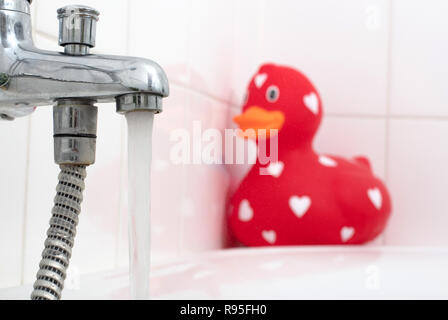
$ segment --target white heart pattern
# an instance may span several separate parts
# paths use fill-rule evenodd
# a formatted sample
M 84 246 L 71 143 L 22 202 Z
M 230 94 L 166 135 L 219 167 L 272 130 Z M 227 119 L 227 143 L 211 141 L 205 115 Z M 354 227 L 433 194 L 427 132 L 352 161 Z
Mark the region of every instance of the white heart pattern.
M 375 189 L 369 189 L 367 193 L 370 200 L 377 210 L 380 210 L 382 207 L 382 195 L 379 189 L 377 188 L 373 188 Z
M 259 74 L 255 77 L 254 81 L 256 86 L 258 87 L 256 88 L 261 88 L 267 79 L 267 74 L 263 73 L 264 74 Z
M 319 103 L 317 95 L 314 92 L 304 96 L 303 101 L 305 105 L 313 114 L 317 115 L 319 111 Z
M 355 233 L 355 229 L 352 227 L 343 227 L 340 232 L 340 234 L 342 242 L 346 242 L 350 240 L 354 235 Z
M 276 241 L 277 236 L 275 231 L 271 230 L 266 230 L 262 232 L 262 236 L 264 240 L 270 244 L 274 244 Z
M 239 208 L 238 216 L 240 221 L 245 222 L 252 220 L 253 216 L 253 210 L 250 205 L 250 203 L 248 200 L 245 200 L 241 201 Z
M 319 163 L 323 165 L 323 166 L 330 167 L 335 167 L 339 164 L 336 161 L 328 157 L 324 156 L 320 156 L 319 159 Z
M 270 175 L 274 176 L 276 178 L 280 177 L 281 173 L 282 174 L 284 167 L 284 163 L 280 161 L 279 162 L 271 163 L 268 167 L 267 169 Z
M 300 197 L 296 196 L 292 196 L 289 200 L 289 205 L 291 209 L 298 218 L 302 218 L 308 211 L 310 207 L 312 202 L 310 198 L 307 196 Z

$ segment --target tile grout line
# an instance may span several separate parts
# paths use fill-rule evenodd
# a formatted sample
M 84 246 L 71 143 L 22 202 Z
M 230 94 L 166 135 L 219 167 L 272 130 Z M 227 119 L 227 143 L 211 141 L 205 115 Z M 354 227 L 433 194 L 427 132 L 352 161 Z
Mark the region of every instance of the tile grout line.
M 420 115 L 392 114 L 390 110 L 390 101 L 388 101 L 385 115 L 346 113 L 326 113 L 326 117 L 337 118 L 351 118 L 374 119 L 381 119 L 410 120 L 421 120 L 444 121 L 448 121 L 448 115 L 444 115 L 440 116 L 436 115 Z M 191 87 L 187 84 L 174 80 L 170 80 L 170 83 L 174 86 L 193 94 L 225 104 L 231 109 L 240 110 L 240 106 L 235 104 L 228 100 Z M 53 40 L 57 41 L 57 37 L 38 30 L 34 33 L 49 40 Z M 390 100 L 390 89 L 388 85 L 387 100 Z M 129 35 L 127 38 L 128 53 L 129 55 Z M 391 16 L 388 20 L 392 20 Z M 389 37 L 389 43 L 390 41 L 390 35 Z M 390 64 L 389 60 L 388 64 Z
M 388 30 L 387 47 L 387 77 L 386 81 L 387 85 L 386 99 L 386 108 L 385 131 L 385 171 L 385 181 L 387 185 L 389 185 L 390 179 L 390 170 L 389 166 L 390 158 L 390 139 L 391 137 L 390 132 L 391 110 L 391 98 L 392 90 L 391 86 L 392 82 L 392 43 L 393 21 L 393 0 L 389 2 Z M 383 233 L 382 241 L 382 245 L 387 245 L 387 231 Z
M 187 44 L 186 53 L 185 51 L 187 62 L 187 79 L 190 81 L 192 75 L 191 64 L 192 58 L 191 37 L 193 25 L 193 3 L 189 0 L 188 3 L 189 8 L 188 12 L 189 16 L 188 21 Z M 182 255 L 183 248 L 184 226 L 184 220 L 181 212 L 178 216 L 178 231 L 179 233 L 177 241 L 176 250 L 176 256 L 178 257 Z M 172 83 L 187 91 L 194 92 L 194 90 L 174 81 Z M 184 195 L 185 187 L 185 180 L 186 174 L 185 169 L 182 172 L 183 177 L 182 190 Z M 183 110 L 183 118 L 184 116 L 183 122 L 186 122 L 186 110 L 187 106 L 184 105 Z M 191 97 L 187 97 L 188 108 L 190 105 Z
M 261 52 L 263 52 L 265 47 L 265 38 L 266 20 L 267 0 L 262 0 L 260 6 L 260 14 L 258 22 L 258 37 L 257 41 L 258 49 L 259 54 L 258 52 L 257 60 L 260 61 L 261 59 Z
M 448 115 L 422 115 L 400 114 L 392 114 L 390 108 L 390 101 L 388 101 L 385 115 L 346 113 L 326 113 L 326 117 L 337 118 L 351 118 L 374 119 L 385 119 L 385 118 L 397 120 L 420 120 L 443 121 L 448 121 Z M 235 109 L 239 110 L 241 107 L 228 100 L 191 87 L 187 84 L 174 80 L 170 80 L 170 83 L 174 86 L 187 91 L 187 92 L 195 94 L 203 97 L 209 99 L 228 105 L 230 109 Z M 41 31 L 36 30 L 34 33 L 47 39 L 48 40 L 53 40 L 57 41 L 57 37 Z M 392 20 L 391 16 L 388 20 Z M 390 96 L 390 92 L 388 92 L 388 96 Z M 391 89 L 388 87 L 388 91 Z M 129 39 L 126 41 L 129 42 Z
M 27 227 L 28 207 L 29 178 L 30 170 L 30 158 L 31 138 L 32 120 L 32 116 L 30 116 L 27 122 L 26 152 L 25 159 L 26 159 L 25 172 L 25 178 L 23 210 L 22 236 L 21 261 L 20 285 L 24 285 L 25 279 L 25 259 L 27 234 L 26 231 Z
M 339 118 L 344 119 L 373 120 L 384 120 L 388 119 L 397 120 L 423 121 L 448 121 L 448 116 L 439 116 L 415 115 L 405 114 L 401 115 L 387 114 L 387 113 L 383 115 L 379 114 L 378 115 L 372 114 L 367 114 L 355 113 L 351 114 L 347 113 L 330 113 L 325 113 L 325 117 L 335 119 Z M 240 106 L 230 105 L 231 111 L 239 112 L 241 110 Z
M 25 159 L 26 159 L 25 172 L 24 198 L 23 207 L 22 239 L 21 256 L 20 285 L 25 285 L 25 262 L 27 235 L 26 231 L 27 229 L 28 207 L 29 182 L 30 168 L 30 157 L 31 139 L 32 119 L 32 115 L 30 115 L 27 124 L 26 150 Z M 37 16 L 37 4 L 34 4 L 32 16 L 32 26 L 36 26 L 38 21 Z M 32 33 L 33 41 L 37 33 L 37 28 L 33 28 Z
M 125 165 L 126 161 L 125 157 L 126 153 L 126 140 L 127 136 L 126 129 L 126 122 L 122 120 L 120 128 L 121 133 L 120 146 L 120 176 L 119 185 L 120 189 L 118 206 L 117 215 L 117 221 L 115 245 L 115 268 L 118 268 L 120 264 L 120 241 L 122 229 L 122 225 L 124 220 L 124 210 L 126 198 L 123 193 L 124 188 L 122 188 L 126 177 L 126 171 L 127 169 Z M 126 6 L 127 10 L 126 15 L 127 19 L 126 26 L 126 55 L 129 55 L 130 51 L 130 25 L 131 1 L 127 1 L 127 5 Z
M 126 171 L 127 169 L 125 165 L 126 164 L 125 157 L 126 152 L 125 148 L 126 144 L 126 125 L 125 120 L 122 120 L 120 127 L 121 134 L 120 145 L 120 170 L 119 187 L 120 191 L 117 212 L 117 224 L 115 233 L 116 237 L 115 242 L 115 268 L 119 268 L 121 266 L 120 262 L 121 250 L 120 242 L 122 234 L 124 221 L 126 217 L 124 208 L 126 208 L 125 203 L 128 197 L 125 197 L 123 185 L 127 185 L 124 182 L 126 178 Z
M 390 181 L 389 180 L 389 166 L 388 168 L 389 160 L 390 134 L 390 120 L 393 116 L 391 114 L 391 94 L 392 90 L 391 88 L 392 78 L 391 80 L 392 72 L 392 41 L 393 7 L 393 0 L 389 2 L 388 32 L 387 57 L 387 77 L 386 81 L 387 85 L 386 100 L 386 133 L 385 156 L 385 165 L 386 173 L 385 171 L 386 182 Z
M 236 44 L 236 40 L 238 31 L 240 27 L 240 19 L 241 21 L 240 12 L 240 2 L 236 1 L 234 2 L 233 11 L 233 17 L 232 40 L 233 44 L 232 45 L 232 67 L 231 71 L 232 75 L 232 79 L 236 76 L 235 71 L 236 68 L 235 65 L 236 58 L 238 54 L 238 50 Z M 231 122 L 232 118 L 232 110 L 233 106 L 230 102 L 226 102 L 227 111 L 226 114 L 226 126 Z
M 34 5 L 31 6 L 32 13 L 31 17 L 32 21 L 30 22 L 32 22 L 33 38 L 34 40 L 34 35 L 36 34 L 38 21 L 38 16 L 37 14 L 38 10 L 37 5 L 39 4 L 35 2 Z
M 210 99 L 232 106 L 231 102 L 224 98 L 219 97 L 201 90 L 196 89 L 191 87 L 186 84 L 179 81 L 174 80 L 170 80 L 170 84 L 178 87 L 182 89 L 201 96 Z
M 35 35 L 38 35 L 45 39 L 50 41 L 54 41 L 58 42 L 58 37 L 43 31 L 37 30 L 34 31 Z

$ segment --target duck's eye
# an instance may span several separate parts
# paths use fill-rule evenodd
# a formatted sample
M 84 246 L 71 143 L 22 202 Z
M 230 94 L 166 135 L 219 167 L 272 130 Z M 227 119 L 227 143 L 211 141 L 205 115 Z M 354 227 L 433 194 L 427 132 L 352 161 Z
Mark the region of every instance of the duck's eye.
M 268 88 L 266 94 L 266 99 L 270 102 L 275 102 L 279 99 L 280 93 L 279 89 L 278 87 L 273 85 Z

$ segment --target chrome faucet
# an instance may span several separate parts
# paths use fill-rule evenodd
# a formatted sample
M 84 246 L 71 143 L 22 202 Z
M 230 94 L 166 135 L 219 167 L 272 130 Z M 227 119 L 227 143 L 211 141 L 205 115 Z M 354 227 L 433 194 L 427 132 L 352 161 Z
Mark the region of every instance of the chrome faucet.
M 3 118 L 13 118 L 29 114 L 35 106 L 50 105 L 59 99 L 68 98 L 90 99 L 99 102 L 117 102 L 118 111 L 132 110 L 132 103 L 137 103 L 136 108 L 159 110 L 161 106 L 161 98 L 169 95 L 168 80 L 162 68 L 153 61 L 140 58 L 89 54 L 89 49 L 95 46 L 96 28 L 99 12 L 91 8 L 82 6 L 68 6 L 57 10 L 60 24 L 59 44 L 64 47 L 64 53 L 39 50 L 33 45 L 30 12 L 30 0 L 0 0 L 0 27 L 1 33 L 0 56 L 0 112 Z M 147 99 L 148 95 L 155 99 Z
M 64 47 L 64 52 L 54 52 L 37 49 L 33 44 L 30 11 L 31 0 L 0 0 L 0 119 L 9 120 L 31 114 L 37 106 L 53 105 L 54 129 L 54 151 L 55 161 L 61 168 L 55 201 L 42 259 L 32 295 L 32 299 L 60 299 L 74 240 L 84 185 L 85 167 L 95 162 L 95 156 L 97 121 L 97 109 L 95 103 L 116 102 L 117 112 L 123 114 L 135 111 L 145 111 L 157 113 L 162 112 L 162 99 L 170 94 L 167 77 L 161 67 L 153 61 L 140 58 L 90 54 L 89 50 L 95 46 L 96 28 L 100 13 L 93 8 L 77 5 L 64 7 L 58 10 L 59 28 L 59 44 Z

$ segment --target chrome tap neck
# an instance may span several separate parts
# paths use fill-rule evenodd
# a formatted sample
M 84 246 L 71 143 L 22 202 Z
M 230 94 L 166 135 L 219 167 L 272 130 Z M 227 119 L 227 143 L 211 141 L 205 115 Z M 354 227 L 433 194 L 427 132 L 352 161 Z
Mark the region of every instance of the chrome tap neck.
M 30 5 L 32 1 L 33 0 L 0 0 L 0 10 L 5 10 L 16 11 L 27 14 L 30 14 Z
M 6 1 L 8 0 L 0 0 L 0 27 L 2 40 L 0 46 L 0 50 L 3 50 L 12 48 L 33 46 L 32 32 L 31 17 L 28 10 L 22 11 L 18 10 L 6 9 L 4 8 L 10 8 L 15 3 L 19 4 L 24 3 L 29 7 L 28 1 L 24 0 Z
M 89 53 L 89 49 L 95 47 L 96 37 L 96 26 L 100 15 L 99 11 L 87 6 L 75 5 L 70 5 L 62 8 L 58 9 L 59 29 L 59 44 L 64 47 L 66 54 L 73 55 L 86 55 Z

